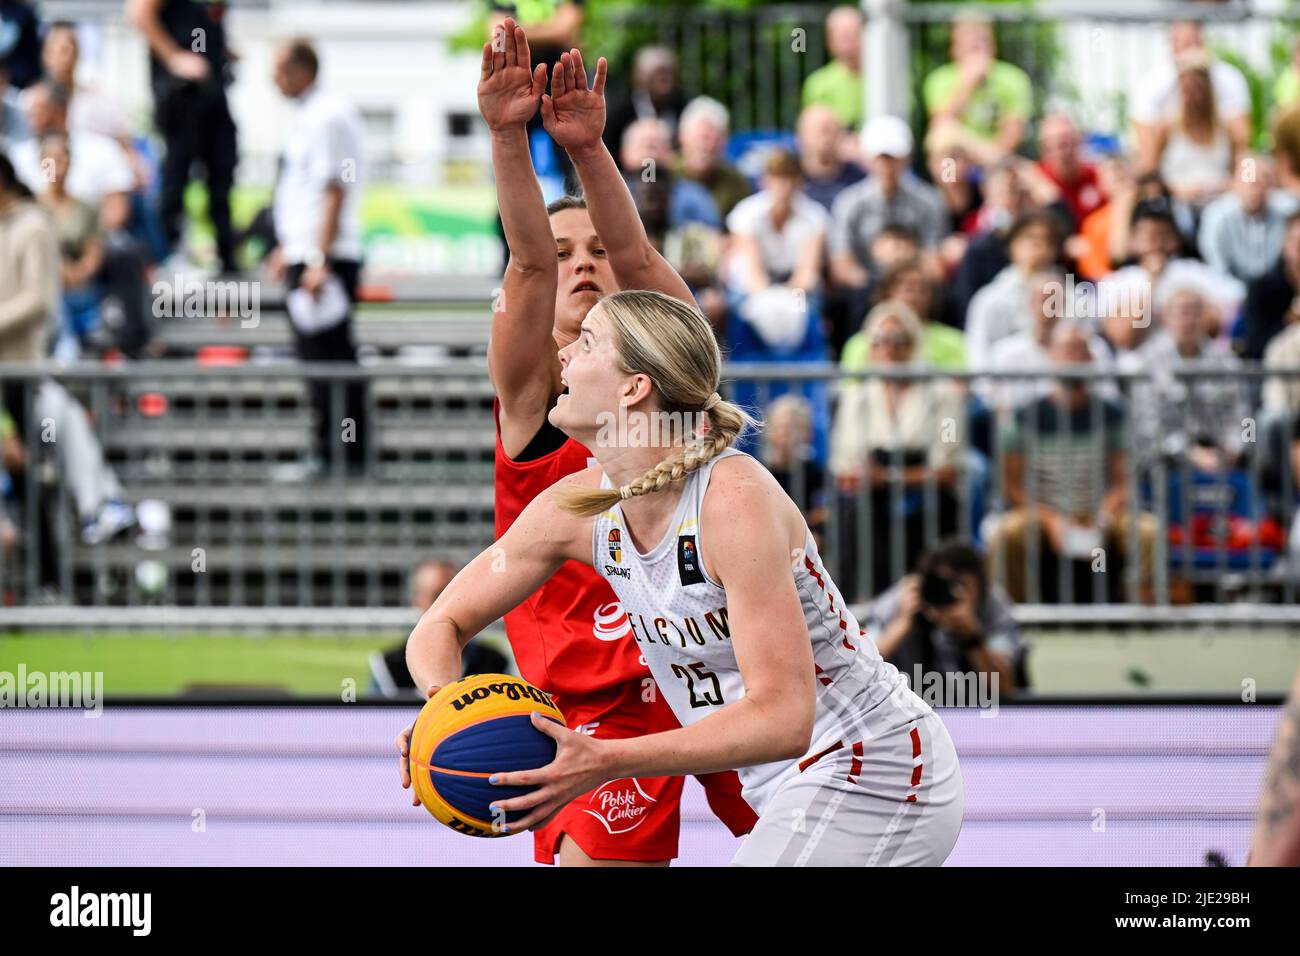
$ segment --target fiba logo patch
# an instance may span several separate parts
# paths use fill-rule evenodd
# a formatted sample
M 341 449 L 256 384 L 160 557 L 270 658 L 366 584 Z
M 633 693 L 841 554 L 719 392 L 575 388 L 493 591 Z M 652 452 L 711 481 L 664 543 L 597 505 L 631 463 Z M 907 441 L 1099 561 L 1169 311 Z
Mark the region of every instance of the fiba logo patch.
M 683 586 L 705 583 L 705 579 L 700 565 L 695 535 L 683 535 L 679 537 L 678 555 L 679 578 Z
M 608 551 L 611 559 L 617 564 L 621 563 L 621 530 L 617 528 L 612 528 L 608 534 Z
M 609 782 L 593 792 L 584 811 L 599 820 L 611 835 L 628 832 L 636 828 L 645 820 L 652 805 L 658 801 L 645 794 L 636 778 Z
M 598 606 L 594 612 L 593 629 L 593 636 L 597 639 L 603 641 L 614 641 L 619 640 L 631 634 L 631 629 L 627 615 L 620 603 L 612 602 Z

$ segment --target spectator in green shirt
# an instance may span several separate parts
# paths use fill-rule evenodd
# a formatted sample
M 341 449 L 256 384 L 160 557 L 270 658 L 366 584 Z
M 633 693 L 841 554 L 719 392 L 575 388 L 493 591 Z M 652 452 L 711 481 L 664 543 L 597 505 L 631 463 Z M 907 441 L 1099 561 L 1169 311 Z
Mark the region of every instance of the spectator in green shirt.
M 1031 80 L 1020 68 L 997 59 L 993 30 L 988 21 L 970 16 L 954 23 L 951 43 L 952 61 L 932 71 L 925 79 L 923 93 L 930 125 L 927 138 L 930 149 L 946 149 L 958 144 L 981 166 L 994 164 L 1017 149 L 1023 141 L 1033 105 Z
M 865 28 L 865 21 L 861 12 L 856 6 L 838 6 L 829 12 L 825 21 L 826 45 L 831 61 L 812 73 L 805 79 L 802 91 L 802 107 L 820 104 L 831 107 L 842 124 L 853 131 L 861 127 L 863 115 L 864 83 L 861 66 L 862 35 Z
M 1293 42 L 1291 63 L 1287 67 L 1278 77 L 1273 88 L 1273 110 L 1280 111 L 1294 105 L 1300 101 L 1300 46 L 1300 36 Z
M 937 292 L 934 282 L 927 274 L 919 259 L 911 259 L 889 269 L 880 282 L 879 301 L 901 302 L 910 308 L 921 322 L 920 361 L 930 366 L 943 369 L 960 369 L 965 367 L 965 346 L 962 331 L 935 321 Z M 870 341 L 864 330 L 848 338 L 841 353 L 840 364 L 847 371 L 865 368 L 870 364 Z

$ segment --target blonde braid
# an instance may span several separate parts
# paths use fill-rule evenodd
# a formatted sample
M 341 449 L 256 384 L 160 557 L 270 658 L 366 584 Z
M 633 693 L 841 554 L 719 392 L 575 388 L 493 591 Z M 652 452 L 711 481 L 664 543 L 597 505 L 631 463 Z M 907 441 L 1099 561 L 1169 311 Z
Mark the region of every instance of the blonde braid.
M 692 441 L 632 482 L 619 488 L 596 488 L 569 484 L 554 489 L 561 507 L 573 514 L 585 516 L 597 515 L 612 508 L 622 500 L 662 491 L 672 483 L 685 478 L 733 444 L 746 427 L 754 424 L 754 420 L 739 406 L 720 400 L 708 411 L 711 426 L 709 432 Z

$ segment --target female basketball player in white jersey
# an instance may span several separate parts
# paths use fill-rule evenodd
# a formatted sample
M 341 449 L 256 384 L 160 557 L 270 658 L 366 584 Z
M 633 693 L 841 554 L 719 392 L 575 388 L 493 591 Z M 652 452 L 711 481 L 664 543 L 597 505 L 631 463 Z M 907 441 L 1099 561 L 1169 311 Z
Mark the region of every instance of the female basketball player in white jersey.
M 499 804 L 505 810 L 529 810 L 516 828 L 539 826 L 576 796 L 609 779 L 739 769 L 745 797 L 761 817 L 733 861 L 742 865 L 938 865 L 948 856 L 960 829 L 964 792 L 956 752 L 941 721 L 863 635 L 825 569 L 800 511 L 759 462 L 729 447 L 750 422 L 746 413 L 717 396 L 721 358 L 710 324 L 697 310 L 661 293 L 638 291 L 607 295 L 582 321 L 580 338 L 560 352 L 567 392 L 550 413 L 550 422 L 593 451 L 598 464 L 561 480 L 531 503 L 496 545 L 468 564 L 423 617 L 408 641 L 408 665 L 420 686 L 445 684 L 459 676 L 462 645 L 530 594 L 568 559 L 590 564 L 606 577 L 626 610 L 635 640 L 683 728 L 634 738 L 596 740 L 535 716 L 533 725 L 559 742 L 556 760 L 539 770 L 498 774 L 494 783 L 539 787 L 534 793 Z M 704 417 L 706 426 L 683 440 L 649 424 L 677 421 L 661 413 Z

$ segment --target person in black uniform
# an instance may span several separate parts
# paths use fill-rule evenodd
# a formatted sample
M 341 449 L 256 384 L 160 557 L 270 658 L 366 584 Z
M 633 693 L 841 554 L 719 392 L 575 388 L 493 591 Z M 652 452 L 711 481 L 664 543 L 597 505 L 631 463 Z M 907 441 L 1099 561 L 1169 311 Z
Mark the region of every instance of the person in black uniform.
M 182 233 L 183 197 L 195 160 L 202 162 L 207 184 L 209 214 L 216 232 L 217 250 L 223 273 L 237 272 L 234 257 L 235 244 L 228 201 L 237 159 L 236 129 L 230 113 L 225 90 L 230 78 L 231 51 L 227 48 L 223 24 L 226 0 L 128 0 L 128 13 L 133 24 L 147 40 L 150 50 L 151 83 L 155 104 L 155 123 L 166 144 L 161 174 L 160 214 L 168 242 L 175 249 Z

